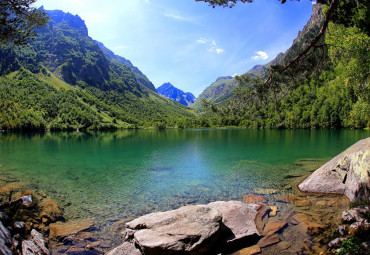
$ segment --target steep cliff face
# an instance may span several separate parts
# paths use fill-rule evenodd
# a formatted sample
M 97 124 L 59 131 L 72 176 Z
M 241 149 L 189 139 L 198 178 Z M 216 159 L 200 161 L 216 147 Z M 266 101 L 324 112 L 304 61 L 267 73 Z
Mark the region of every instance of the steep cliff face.
M 164 84 L 157 88 L 157 92 L 161 95 L 162 95 L 170 99 L 186 106 L 193 104 L 195 102 L 196 98 L 193 94 L 189 92 L 185 92 L 175 87 L 170 83 L 164 83 Z

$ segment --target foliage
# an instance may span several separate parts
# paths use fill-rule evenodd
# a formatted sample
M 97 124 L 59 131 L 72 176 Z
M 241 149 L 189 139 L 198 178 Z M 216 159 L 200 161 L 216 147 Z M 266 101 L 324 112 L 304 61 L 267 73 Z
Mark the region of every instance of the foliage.
M 48 11 L 49 15 L 53 18 L 46 27 L 39 29 L 36 37 L 27 47 L 17 50 L 13 50 L 8 46 L 0 46 L 0 75 L 9 77 L 0 79 L 0 129 L 84 129 L 127 128 L 142 126 L 154 126 L 156 122 L 168 123 L 174 119 L 181 117 L 195 117 L 189 109 L 162 97 L 139 82 L 135 74 L 130 67 L 107 57 L 99 46 L 89 36 L 83 20 L 79 17 L 59 11 Z
M 357 1 L 343 0 L 333 12 L 333 21 L 328 24 L 328 31 L 325 38 L 321 37 L 316 43 L 299 61 L 292 64 L 292 60 L 301 55 L 312 41 L 318 39 L 317 35 L 322 29 L 318 18 L 313 17 L 315 22 L 309 22 L 294 42 L 291 48 L 284 54 L 282 59 L 265 65 L 267 72 L 259 76 L 255 76 L 250 73 L 237 77 L 240 87 L 235 89 L 233 95 L 217 102 L 205 102 L 205 106 L 215 111 L 221 116 L 239 122 L 241 126 L 253 128 L 361 128 L 370 127 L 370 102 L 368 81 L 369 69 L 369 38 L 367 34 L 369 16 L 364 15 L 368 12 L 368 3 L 361 0 Z M 327 4 L 333 1 L 319 1 Z M 289 69 L 285 69 L 286 65 L 291 65 Z M 345 13 L 353 16 L 344 17 Z
M 362 246 L 359 240 L 355 237 L 351 238 L 350 238 L 342 242 L 341 247 L 337 254 L 339 255 L 343 255 L 352 254 L 350 255 L 360 254 L 361 246 Z
M 48 21 L 48 17 L 44 11 L 40 9 L 36 9 L 30 6 L 37 0 L 2 0 L 0 3 L 0 44 L 8 44 L 18 46 L 23 46 L 27 44 L 29 40 L 35 37 L 37 29 L 45 25 Z
M 365 102 L 370 102 L 369 74 L 370 58 L 370 38 L 367 34 L 356 27 L 346 27 L 342 24 L 331 23 L 326 37 L 326 44 L 329 45 L 329 56 L 333 63 L 344 67 L 340 77 L 346 85 L 352 87 L 355 92 L 355 94 Z
M 249 2 L 247 3 L 250 3 L 254 1 L 252 0 L 196 0 L 197 2 L 201 1 L 209 3 L 213 8 L 217 6 L 228 7 L 232 7 L 239 1 L 243 3 Z

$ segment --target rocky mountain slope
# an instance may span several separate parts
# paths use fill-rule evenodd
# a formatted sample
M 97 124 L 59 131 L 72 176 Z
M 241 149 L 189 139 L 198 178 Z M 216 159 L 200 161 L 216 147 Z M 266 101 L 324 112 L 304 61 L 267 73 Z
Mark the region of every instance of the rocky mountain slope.
M 142 125 L 153 125 L 157 122 L 182 117 L 194 117 L 193 113 L 180 105 L 157 94 L 153 85 L 144 74 L 127 60 L 116 55 L 89 37 L 85 23 L 79 16 L 55 10 L 46 12 L 52 18 L 46 26 L 38 30 L 37 36 L 27 47 L 17 50 L 4 46 L 0 47 L 0 129 L 93 129 L 123 127 Z
M 185 92 L 175 87 L 170 83 L 165 83 L 163 84 L 157 88 L 157 92 L 162 95 L 166 97 L 183 105 L 187 106 L 192 104 L 196 101 L 196 97 L 191 93 L 189 92 Z

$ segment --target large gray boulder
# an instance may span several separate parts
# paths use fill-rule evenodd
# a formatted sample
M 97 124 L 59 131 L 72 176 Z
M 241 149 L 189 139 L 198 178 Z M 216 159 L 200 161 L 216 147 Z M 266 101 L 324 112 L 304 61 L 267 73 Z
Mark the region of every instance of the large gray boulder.
M 232 244 L 239 241 L 242 241 L 248 238 L 259 238 L 260 234 L 255 223 L 256 215 L 257 217 L 258 209 L 262 206 L 254 204 L 247 204 L 242 202 L 236 201 L 230 201 L 226 202 L 222 201 L 214 202 L 207 205 L 207 206 L 217 210 L 222 214 L 222 222 L 226 227 L 228 231 L 226 231 L 226 242 L 231 245 Z
M 106 255 L 140 255 L 142 254 L 141 251 L 136 248 L 134 243 L 133 243 L 126 241 L 124 243 L 119 246 L 115 248 Z
M 360 200 L 370 200 L 370 137 L 359 141 L 337 156 L 318 169 L 307 178 L 300 184 L 298 186 L 301 191 L 307 192 L 332 193 L 345 194 L 351 201 Z
M 126 224 L 126 240 L 133 240 L 143 253 L 148 255 L 157 254 L 206 254 L 217 242 L 222 232 L 221 226 L 222 222 L 222 216 L 220 212 L 207 206 L 195 206 L 185 206 L 175 210 L 165 212 L 161 212 L 149 214 L 136 219 Z
M 207 205 L 195 205 L 185 206 L 171 211 L 154 213 L 143 216 L 130 222 L 126 223 L 126 232 L 125 241 L 122 245 L 111 251 L 108 255 L 142 254 L 212 254 L 216 252 L 217 248 L 226 245 L 230 246 L 237 245 L 241 242 L 250 240 L 255 241 L 260 237 L 260 233 L 257 228 L 255 221 L 259 212 L 261 205 L 249 204 L 237 201 L 221 201 L 211 203 Z

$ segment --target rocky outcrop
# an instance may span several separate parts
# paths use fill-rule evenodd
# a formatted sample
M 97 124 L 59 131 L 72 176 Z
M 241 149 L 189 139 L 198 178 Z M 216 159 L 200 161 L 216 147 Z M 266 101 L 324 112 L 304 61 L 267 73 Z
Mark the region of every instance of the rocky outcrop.
M 24 240 L 22 243 L 22 254 L 25 255 L 35 255 L 33 254 L 42 255 L 48 255 L 50 254 L 48 249 L 46 248 L 45 243 L 46 245 L 44 238 L 40 233 L 33 229 L 31 232 L 31 234 L 32 238 L 29 240 Z
M 355 241 L 350 248 L 352 250 L 347 250 L 347 254 L 352 254 L 351 251 L 356 251 L 356 254 L 368 254 L 369 249 L 368 244 L 370 242 L 369 238 L 370 230 L 369 216 L 370 210 L 369 206 L 362 205 L 343 212 L 341 218 L 342 223 L 332 235 L 335 239 L 331 240 L 328 244 L 329 249 L 334 253 L 338 253 L 338 248 L 343 247 L 343 242 L 351 238 L 356 237 L 351 241 L 355 240 Z
M 318 169 L 300 184 L 298 186 L 301 191 L 307 192 L 332 193 L 345 194 L 351 201 L 360 200 L 370 200 L 370 138 L 362 139 Z
M 216 244 L 222 232 L 221 226 L 222 214 L 216 210 L 206 206 L 186 206 L 175 210 L 164 212 L 153 213 L 139 218 L 127 223 L 126 236 L 126 240 L 134 240 L 135 244 L 146 254 L 172 254 L 191 253 L 204 254 L 208 252 L 210 247 Z
M 255 223 L 261 205 L 251 204 L 247 204 L 237 201 L 230 201 L 226 202 L 220 201 L 211 203 L 207 205 L 186 206 L 171 211 L 154 213 L 140 217 L 126 224 L 126 231 L 125 242 L 120 246 L 111 251 L 108 255 L 127 254 L 209 254 L 222 246 L 229 246 L 248 239 L 258 241 L 260 234 Z
M 259 205 L 253 204 L 247 204 L 242 202 L 236 201 L 230 201 L 226 202 L 222 201 L 219 201 L 208 204 L 207 206 L 212 208 L 218 211 L 222 214 L 222 222 L 226 227 L 229 231 L 229 235 L 225 238 L 228 245 L 232 244 L 236 242 L 242 241 L 247 238 L 253 238 L 253 236 L 259 236 L 260 234 L 255 223 L 255 219 L 258 213 Z

